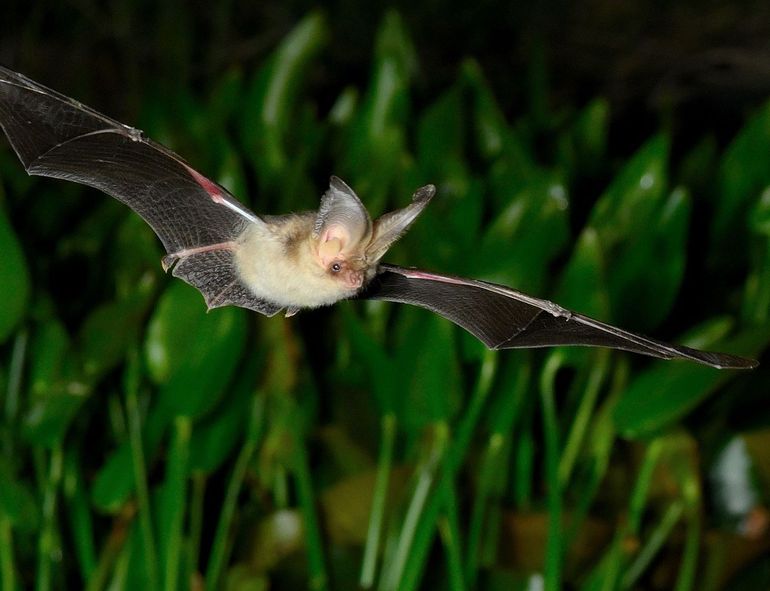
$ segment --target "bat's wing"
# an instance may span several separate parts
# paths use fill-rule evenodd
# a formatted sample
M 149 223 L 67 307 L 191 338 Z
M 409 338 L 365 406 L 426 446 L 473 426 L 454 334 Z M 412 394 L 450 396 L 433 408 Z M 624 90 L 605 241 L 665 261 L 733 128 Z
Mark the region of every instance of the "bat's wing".
M 0 67 L 0 125 L 29 174 L 65 179 L 98 188 L 132 208 L 149 224 L 161 240 L 168 254 L 164 259 L 164 268 L 173 267 L 173 274 L 199 289 L 211 308 L 232 304 L 249 308 L 268 315 L 276 314 L 282 307 L 256 298 L 240 280 L 234 262 L 234 242 L 248 225 L 265 223 L 241 204 L 222 187 L 195 171 L 176 154 L 145 137 L 142 132 L 113 120 L 74 100 L 42 86 L 17 73 Z
M 572 345 L 598 346 L 624 350 L 665 359 L 682 358 L 719 368 L 751 368 L 757 365 L 756 361 L 727 354 L 701 351 L 683 346 L 669 344 L 627 331 L 567 310 L 549 301 L 535 298 L 509 288 L 491 283 L 447 276 L 389 265 L 381 265 L 379 273 L 359 297 L 411 304 L 428 309 L 450 320 L 471 333 L 492 349 L 499 349 Z

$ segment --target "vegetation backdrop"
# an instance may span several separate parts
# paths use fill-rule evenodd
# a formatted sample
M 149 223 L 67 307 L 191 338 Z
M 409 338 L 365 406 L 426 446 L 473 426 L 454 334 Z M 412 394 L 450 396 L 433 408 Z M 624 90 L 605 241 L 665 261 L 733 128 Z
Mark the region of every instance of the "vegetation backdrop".
M 563 589 L 740 589 L 769 587 L 770 424 L 767 369 L 737 373 L 592 349 L 491 352 L 452 324 L 421 310 L 384 303 L 345 302 L 333 308 L 269 319 L 235 308 L 206 311 L 200 293 L 162 273 L 160 243 L 138 217 L 110 198 L 72 184 L 28 177 L 3 138 L 0 157 L 0 589 L 16 589 Z M 258 213 L 315 209 L 331 173 L 346 179 L 374 215 L 405 204 L 415 187 L 435 182 L 439 195 L 388 258 L 394 262 L 500 282 L 630 329 L 699 347 L 759 357 L 770 339 L 770 79 L 762 69 L 763 48 L 751 44 L 769 28 L 760 10 L 747 22 L 739 8 L 705 8 L 694 26 L 687 2 L 652 13 L 645 3 L 629 3 L 621 10 L 597 1 L 525 9 L 489 3 L 412 6 L 338 2 L 318 9 L 299 2 L 252 5 L 74 1 L 30 6 L 11 0 L 0 28 L 0 61 L 143 130 L 232 191 Z

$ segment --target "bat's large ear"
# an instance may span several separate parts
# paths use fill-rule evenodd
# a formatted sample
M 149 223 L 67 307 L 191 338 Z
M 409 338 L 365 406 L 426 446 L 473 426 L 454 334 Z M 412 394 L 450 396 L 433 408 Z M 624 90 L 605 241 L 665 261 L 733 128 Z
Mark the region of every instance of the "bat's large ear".
M 406 207 L 383 215 L 374 222 L 372 241 L 367 248 L 367 260 L 373 263 L 379 260 L 396 240 L 401 237 L 422 211 L 434 195 L 436 191 L 435 186 L 431 184 L 420 188 L 413 194 L 412 203 Z
M 349 186 L 336 176 L 332 176 L 330 180 L 330 186 L 323 196 L 315 222 L 313 235 L 318 241 L 319 256 L 324 267 L 339 255 L 348 255 L 360 247 L 361 243 L 368 244 L 372 230 L 372 221 L 366 209 L 356 194 Z

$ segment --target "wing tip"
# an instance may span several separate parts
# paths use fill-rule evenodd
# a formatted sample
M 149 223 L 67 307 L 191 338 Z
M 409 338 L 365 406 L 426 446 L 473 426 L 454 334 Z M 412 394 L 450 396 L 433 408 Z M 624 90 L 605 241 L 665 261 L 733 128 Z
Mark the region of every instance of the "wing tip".
M 713 364 L 713 367 L 720 369 L 726 369 L 747 370 L 756 369 L 759 365 L 759 361 L 754 359 L 737 356 L 723 354 L 719 354 L 719 359 L 718 363 Z
M 432 199 L 436 193 L 436 186 L 433 184 L 429 184 L 419 188 L 415 191 L 412 197 L 412 201 L 415 203 L 426 203 Z
M 758 360 L 728 353 L 705 351 L 682 346 L 678 346 L 673 349 L 673 357 L 693 361 L 721 370 L 725 369 L 746 370 L 754 369 L 760 365 Z

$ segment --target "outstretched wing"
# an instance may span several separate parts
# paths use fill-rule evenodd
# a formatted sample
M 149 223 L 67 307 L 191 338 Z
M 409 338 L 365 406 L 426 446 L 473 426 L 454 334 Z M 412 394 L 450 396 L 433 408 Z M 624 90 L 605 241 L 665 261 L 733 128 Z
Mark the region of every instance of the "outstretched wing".
M 500 349 L 570 345 L 598 346 L 624 350 L 665 359 L 682 358 L 719 368 L 751 368 L 757 365 L 756 361 L 727 354 L 702 351 L 683 346 L 669 344 L 621 329 L 565 309 L 549 301 L 535 298 L 509 288 L 491 283 L 447 276 L 389 265 L 382 265 L 378 274 L 359 297 L 411 304 L 428 309 L 450 320 L 473 334 L 491 349 Z
M 19 74 L 0 67 L 0 125 L 29 174 L 65 179 L 100 189 L 132 208 L 149 224 L 161 240 L 168 254 L 164 259 L 164 268 L 173 267 L 173 274 L 200 289 L 210 308 L 233 304 L 271 315 L 280 310 L 280 306 L 256 298 L 240 280 L 234 264 L 233 243 L 249 224 L 263 224 L 262 220 L 242 205 L 222 187 L 195 171 L 176 154 L 145 137 L 142 132 L 113 120 L 78 102 L 38 84 Z

